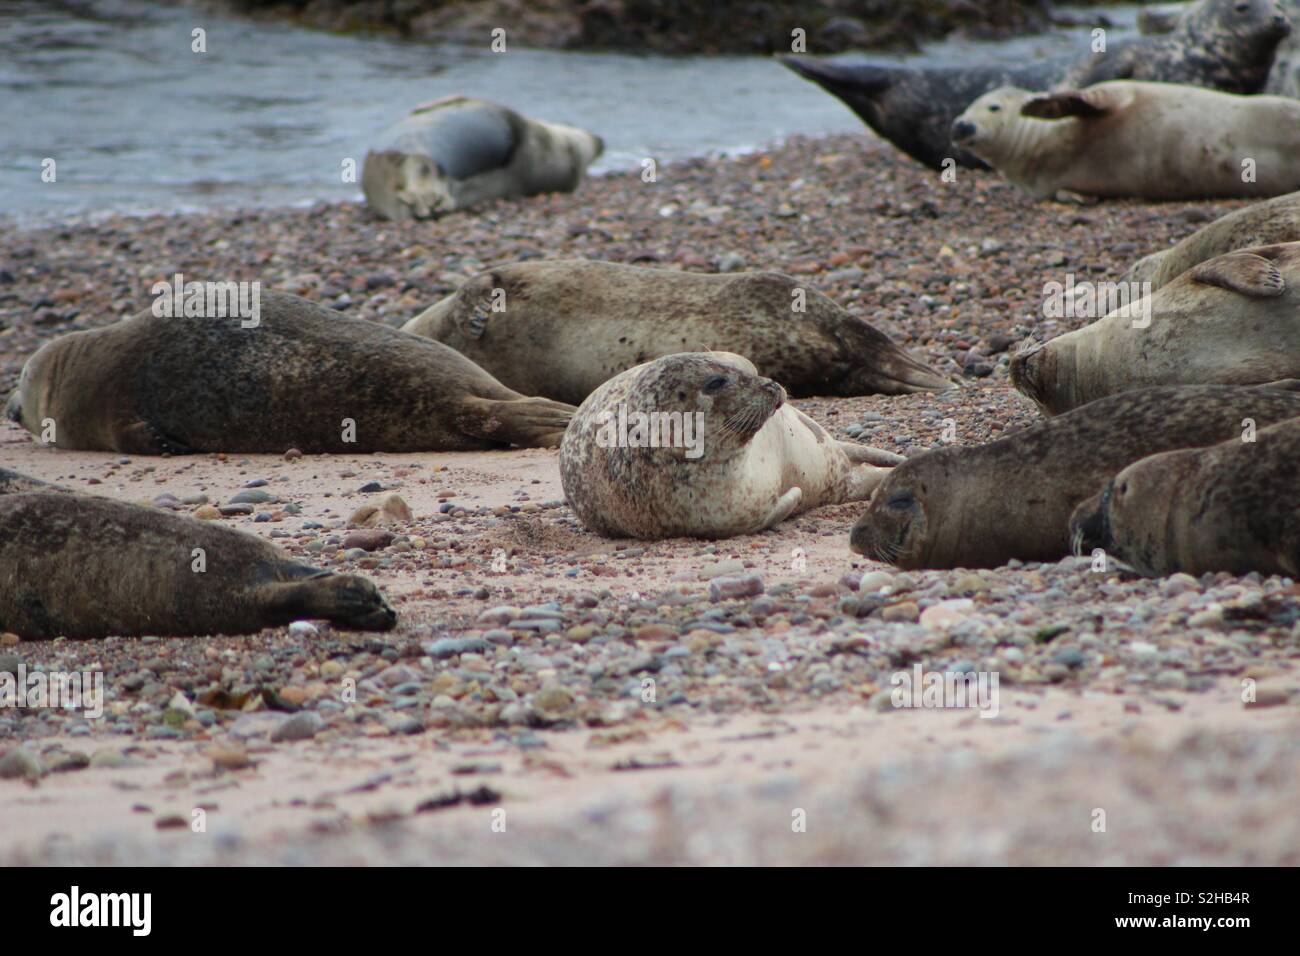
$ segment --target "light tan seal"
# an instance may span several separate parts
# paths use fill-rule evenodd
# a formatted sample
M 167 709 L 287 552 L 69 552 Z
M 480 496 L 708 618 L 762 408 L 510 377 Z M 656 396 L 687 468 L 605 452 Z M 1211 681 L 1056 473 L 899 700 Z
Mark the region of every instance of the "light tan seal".
M 580 183 L 587 168 L 603 152 L 603 142 L 599 136 L 574 127 L 531 119 L 498 104 L 462 96 L 450 96 L 414 109 L 408 116 L 387 130 L 365 158 L 361 183 L 369 206 L 383 217 L 396 220 L 433 217 L 495 199 L 574 191 Z
M 976 447 L 953 446 L 925 452 L 892 469 L 873 494 L 867 510 L 852 530 L 850 542 L 854 552 L 904 568 L 1000 567 L 1012 559 L 1052 562 L 1070 554 L 1070 518 L 1078 503 L 1097 493 L 1121 469 L 1145 456 L 1165 450 L 1207 446 L 1241 433 L 1243 419 L 1251 419 L 1261 428 L 1300 415 L 1300 393 L 1274 389 L 1209 386 L 1146 388 L 1103 399 L 996 441 Z
M 1149 297 L 1120 308 L 1088 326 L 1023 350 L 1012 358 L 1010 372 L 1013 385 L 1048 414 L 1058 414 L 1108 395 L 1144 386 L 1206 383 L 1246 385 L 1300 377 L 1300 242 L 1238 251 L 1202 262 Z
M 473 277 L 455 293 L 404 325 L 405 331 L 428 336 L 458 350 L 515 390 L 577 404 L 615 374 L 661 356 L 710 349 L 742 354 L 794 396 L 892 394 L 951 388 L 953 384 L 915 359 L 870 325 L 795 278 L 773 272 L 700 274 L 583 260 L 544 260 L 504 265 Z
M 653 539 L 679 536 L 722 538 L 770 529 L 790 516 L 822 505 L 865 499 L 887 471 L 900 457 L 880 450 L 835 441 L 811 419 L 785 404 L 785 391 L 773 381 L 756 376 L 754 366 L 742 357 L 721 352 L 671 355 L 623 372 L 593 392 L 580 408 L 561 445 L 560 465 L 563 491 L 584 526 L 605 536 Z
M 1160 200 L 1278 196 L 1300 188 L 1300 101 L 1271 96 L 1242 96 L 1182 85 L 1118 80 L 1071 91 L 1037 94 L 1014 88 L 998 89 L 977 99 L 953 125 L 953 141 L 989 162 L 1002 176 L 1037 199 L 1132 198 Z
M 1164 452 L 1146 457 L 1119 472 L 1100 493 L 1077 507 L 1070 524 L 1077 544 L 1090 550 L 1097 546 L 1145 575 L 1215 572 L 1277 574 L 1300 577 L 1300 497 L 1297 493 L 1300 473 L 1300 422 L 1300 417 L 1241 434 L 1208 448 Z
M 1148 283 L 1150 291 L 1158 290 L 1190 268 L 1206 260 L 1235 251 L 1252 247 L 1300 241 L 1300 192 L 1293 192 L 1234 211 L 1201 228 L 1169 249 L 1146 256 L 1132 266 L 1122 281 L 1128 283 Z
M 502 385 L 471 361 L 443 344 L 342 314 L 289 294 L 264 292 L 257 326 L 245 328 L 240 318 L 158 317 L 149 310 L 106 327 L 65 335 L 43 346 L 27 363 L 7 407 L 9 417 L 44 439 L 52 424 L 52 444 L 60 448 L 147 454 L 202 452 L 260 452 L 351 453 L 490 449 L 510 445 L 556 447 L 574 408 L 544 398 L 526 398 Z
M 290 560 L 269 542 L 250 534 L 158 510 L 75 493 L 24 492 L 0 497 L 0 628 L 28 640 L 148 635 L 179 636 L 252 633 L 303 619 L 325 619 L 342 628 L 383 631 L 395 627 L 396 615 L 372 582 L 363 577 L 321 570 Z

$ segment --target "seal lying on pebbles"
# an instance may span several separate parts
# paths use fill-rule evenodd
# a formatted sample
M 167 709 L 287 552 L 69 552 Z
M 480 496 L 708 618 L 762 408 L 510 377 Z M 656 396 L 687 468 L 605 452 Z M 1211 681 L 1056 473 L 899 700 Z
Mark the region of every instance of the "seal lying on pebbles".
M 1206 260 L 1245 248 L 1300 241 L 1300 192 L 1293 192 L 1237 210 L 1200 229 L 1169 249 L 1146 256 L 1133 265 L 1122 281 L 1126 283 L 1148 283 L 1151 291 L 1156 291 L 1190 268 Z
M 1283 7 L 1292 24 L 1292 30 L 1290 36 L 1280 44 L 1276 52 L 1264 90 L 1266 94 L 1300 98 L 1300 0 L 1285 0 Z
M 564 438 L 560 458 L 562 484 L 569 503 L 585 527 L 605 536 L 653 539 L 680 536 L 720 538 L 765 530 L 793 515 L 821 505 L 866 499 L 888 470 L 881 467 L 903 460 L 890 452 L 835 441 L 811 419 L 785 404 L 785 391 L 773 381 L 758 377 L 752 364 L 740 356 L 723 353 L 690 353 L 668 356 L 623 372 L 597 389 L 580 408 Z
M 362 188 L 370 207 L 387 219 L 428 218 L 497 198 L 509 198 L 577 189 L 587 167 L 603 152 L 603 141 L 596 135 L 574 127 L 527 118 L 501 105 L 462 96 L 451 96 L 420 107 L 386 131 L 364 160 Z
M 1145 299 L 1119 308 L 1094 323 L 1013 355 L 1010 368 L 1012 384 L 1050 416 L 1109 395 L 1150 385 L 1208 383 L 1246 385 L 1300 377 L 1300 241 L 1239 251 L 1202 262 Z
M 974 102 L 953 125 L 953 141 L 985 159 L 1005 178 L 1037 198 L 1137 198 L 1159 200 L 1277 196 L 1300 188 L 1300 101 L 1270 96 L 1239 96 L 1186 86 L 1113 80 L 1082 89 L 1040 95 L 1012 87 L 992 91 Z
M 574 408 L 544 398 L 526 398 L 504 386 L 471 361 L 443 344 L 346 316 L 296 296 L 262 292 L 259 323 L 246 329 L 238 318 L 156 317 L 150 310 L 103 328 L 64 335 L 43 346 L 27 363 L 8 405 L 9 416 L 39 436 L 52 421 L 56 447 L 147 454 L 199 452 L 283 452 L 292 447 L 308 453 L 366 453 L 376 451 L 480 450 L 509 445 L 556 447 Z
M 1300 577 L 1300 510 L 1297 506 L 1297 471 L 1300 461 L 1300 417 L 1256 431 L 1251 442 L 1239 435 L 1207 448 L 1163 452 L 1142 459 L 1118 473 L 1101 493 L 1080 504 L 1071 519 L 1071 531 L 1077 547 L 1100 547 L 1145 575 L 1216 572 L 1278 574 Z
M 22 474 L 11 470 L 0 467 L 0 495 L 6 495 L 32 491 L 67 491 L 67 489 Z
M 1241 434 L 1243 419 L 1251 418 L 1261 428 L 1300 415 L 1300 393 L 1276 389 L 1206 385 L 1142 389 L 1103 399 L 999 440 L 976 447 L 953 446 L 926 452 L 891 470 L 873 494 L 867 510 L 851 531 L 853 551 L 904 568 L 998 567 L 1014 558 L 1026 561 L 1055 561 L 1070 553 L 1070 518 L 1077 504 L 1098 492 L 1121 469 L 1147 455 L 1166 450 L 1206 446 Z
M 342 628 L 380 631 L 394 628 L 397 616 L 368 578 L 320 570 L 288 559 L 273 545 L 256 536 L 166 512 L 91 496 L 29 492 L 0 496 L 0 629 L 30 639 L 152 635 L 171 636 L 250 633 L 308 618 L 326 619 Z
M 844 101 L 873 131 L 930 168 L 941 168 L 945 159 L 954 158 L 959 165 L 986 168 L 984 161 L 951 140 L 952 123 L 979 96 L 1006 85 L 1030 90 L 1085 86 L 1115 78 L 1191 85 L 1243 94 L 1258 93 L 1264 86 L 1276 47 L 1290 29 L 1273 0 L 1204 0 L 1180 17 L 1170 34 L 1111 44 L 1106 53 L 1090 54 L 1078 60 L 1055 60 L 1014 66 L 998 65 L 962 68 L 918 69 L 890 65 L 854 64 L 787 55 L 779 58 L 784 65 Z
M 792 277 L 776 273 L 697 274 L 586 260 L 551 260 L 506 265 L 475 276 L 456 292 L 404 325 L 404 331 L 434 338 L 467 356 L 513 389 L 578 404 L 615 374 L 660 356 L 709 349 L 742 354 L 796 396 L 894 394 L 951 388 L 953 384 L 907 354 L 882 333 Z

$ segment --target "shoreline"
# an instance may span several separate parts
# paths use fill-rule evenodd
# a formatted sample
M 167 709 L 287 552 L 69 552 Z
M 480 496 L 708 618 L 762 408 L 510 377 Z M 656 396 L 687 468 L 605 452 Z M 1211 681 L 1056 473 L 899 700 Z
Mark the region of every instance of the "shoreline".
M 263 513 L 223 519 L 321 567 L 361 571 L 383 587 L 402 619 L 383 637 L 318 628 L 306 639 L 280 628 L 241 638 L 29 642 L 0 646 L 0 667 L 103 670 L 108 697 L 102 722 L 48 709 L 0 712 L 1 818 L 24 821 L 0 842 L 0 862 L 589 862 L 1294 863 L 1300 638 L 1295 581 L 1258 575 L 1151 578 L 1092 571 L 1086 558 L 981 570 L 901 572 L 851 554 L 847 535 L 861 505 L 818 508 L 764 533 L 720 541 L 610 541 L 586 532 L 563 502 L 554 450 L 344 456 L 210 455 L 157 458 L 47 449 L 7 421 L 0 424 L 0 464 L 83 491 L 192 511 L 181 499 L 223 503 L 261 477 L 270 496 Z M 993 441 L 1039 418 L 1007 382 L 1009 354 L 1026 335 L 1053 336 L 1089 321 L 1042 319 L 1042 284 L 1066 277 L 1117 279 L 1134 259 L 1171 243 L 1242 202 L 1108 203 L 1085 208 L 1033 203 L 991 173 L 962 170 L 951 184 L 864 135 L 792 140 L 746 156 L 665 164 L 653 185 L 632 174 L 591 178 L 574 193 L 499 203 L 429 222 L 384 223 L 355 203 L 130 219 L 5 232 L 0 251 L 0 393 L 41 342 L 146 309 L 152 281 L 180 272 L 193 279 L 261 280 L 369 320 L 400 325 L 478 270 L 524 257 L 584 257 L 692 270 L 771 269 L 796 274 L 964 385 L 951 393 L 792 401 L 831 433 L 912 455 L 936 445 L 949 418 L 962 445 Z M 1001 676 L 1000 717 L 889 708 L 890 675 L 918 664 L 928 671 L 988 670 Z M 402 496 L 416 516 L 373 552 L 346 545 L 349 514 L 379 499 L 370 482 Z M 709 581 L 742 570 L 764 579 L 760 598 L 711 602 Z M 514 835 L 491 843 L 490 812 L 504 807 Z M 291 718 L 310 725 L 309 740 L 272 740 Z M 808 810 L 808 840 L 789 842 L 792 809 Z M 1088 829 L 1095 807 L 1112 813 L 1108 838 Z M 864 572 L 891 588 L 883 600 L 860 592 Z M 206 836 L 183 824 L 194 808 L 208 808 Z M 1246 790 L 1198 785 L 1209 778 L 1255 780 Z M 1240 702 L 1244 680 L 1258 681 L 1261 705 Z M 354 678 L 358 699 L 340 701 L 337 683 Z

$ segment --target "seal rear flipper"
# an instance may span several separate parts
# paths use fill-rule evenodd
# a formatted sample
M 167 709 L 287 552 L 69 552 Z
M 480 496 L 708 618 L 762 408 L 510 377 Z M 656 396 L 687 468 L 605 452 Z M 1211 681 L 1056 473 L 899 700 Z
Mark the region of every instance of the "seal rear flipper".
M 570 421 L 577 410 L 574 406 L 543 398 L 521 398 L 513 400 L 499 400 L 471 397 L 461 403 L 466 412 L 457 418 L 462 430 L 475 437 L 521 447 L 558 447 Z
M 832 331 L 841 347 L 843 356 L 854 365 L 842 378 L 836 393 L 846 396 L 877 394 L 897 395 L 929 391 L 944 391 L 957 387 L 953 382 L 914 357 L 885 334 L 858 317 L 853 317 L 853 321 L 841 324 Z
M 870 499 L 877 488 L 891 473 L 891 467 L 879 467 L 869 464 L 859 464 L 849 472 L 844 501 L 865 501 Z
M 837 441 L 837 444 L 844 452 L 851 462 L 885 466 L 892 466 L 906 461 L 905 457 L 885 450 L 852 442 Z
M 886 91 L 895 83 L 897 70 L 863 64 L 840 64 L 792 55 L 782 55 L 777 58 L 785 66 L 804 78 L 816 83 L 835 95 L 851 103 L 856 99 L 870 99 Z
M 1278 298 L 1286 291 L 1286 282 L 1281 272 L 1273 262 L 1252 252 L 1234 252 L 1201 263 L 1190 270 L 1190 280 L 1236 292 L 1247 297 L 1266 298 Z

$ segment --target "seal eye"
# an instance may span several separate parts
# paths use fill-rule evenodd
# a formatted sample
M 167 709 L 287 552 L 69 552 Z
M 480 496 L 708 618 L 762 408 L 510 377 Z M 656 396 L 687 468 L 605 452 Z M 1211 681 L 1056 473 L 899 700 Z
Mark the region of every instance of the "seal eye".
M 910 491 L 904 491 L 895 494 L 886 502 L 886 506 L 892 509 L 903 510 L 908 510 L 915 504 L 914 494 Z
M 716 392 L 725 387 L 728 383 L 726 377 L 718 376 L 706 383 L 704 387 L 704 392 Z
M 1001 106 L 997 104 L 991 104 L 988 108 L 990 112 L 995 113 L 1001 111 Z

